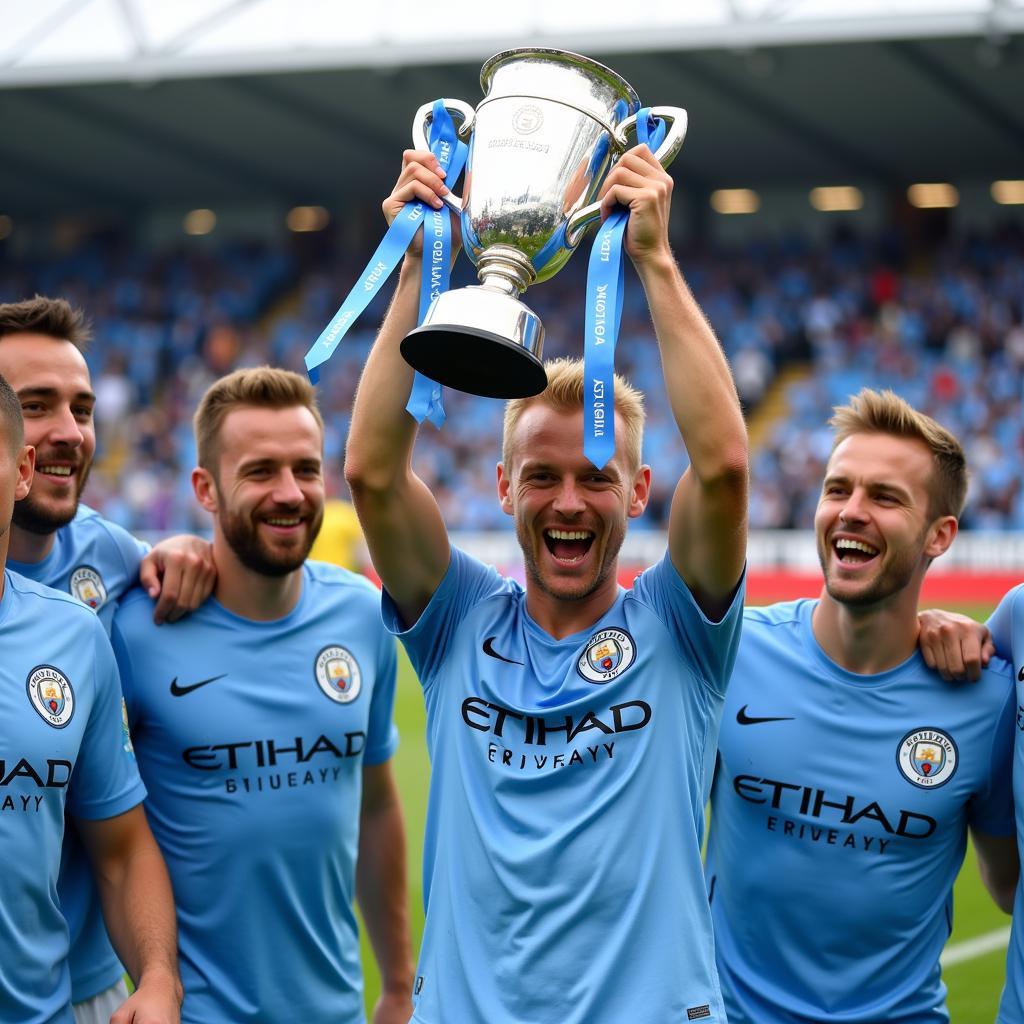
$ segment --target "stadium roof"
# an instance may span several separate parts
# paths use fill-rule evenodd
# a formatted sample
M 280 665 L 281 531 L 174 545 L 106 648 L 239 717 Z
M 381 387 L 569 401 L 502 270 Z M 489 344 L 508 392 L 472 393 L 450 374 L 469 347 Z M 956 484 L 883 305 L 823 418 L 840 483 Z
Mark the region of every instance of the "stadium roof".
M 4 37 L 0 42 L 0 83 L 11 85 L 102 80 L 134 80 L 230 73 L 437 63 L 479 59 L 510 45 L 509 39 L 530 40 L 530 44 L 605 50 L 614 38 L 618 50 L 695 49 L 958 35 L 1000 35 L 1024 29 L 1024 0 L 842 0 L 632 0 L 628 7 L 610 0 L 522 0 L 517 4 L 486 2 L 462 5 L 438 16 L 442 9 L 404 0 L 383 4 L 340 3 L 335 0 L 72 0 L 33 0 L 4 5 Z
M 675 173 L 699 188 L 779 182 L 903 187 L 911 182 L 1024 178 L 1024 0 L 632 0 L 629 24 L 621 25 L 622 3 L 524 0 L 517 5 L 480 3 L 426 18 L 423 3 L 355 4 L 318 0 L 35 0 L 4 5 L 0 58 L 0 213 L 266 201 L 330 204 L 373 196 L 393 177 L 415 108 L 441 93 L 476 102 L 480 64 L 490 54 L 513 45 L 555 46 L 587 53 L 620 71 L 648 102 L 686 106 L 692 127 Z

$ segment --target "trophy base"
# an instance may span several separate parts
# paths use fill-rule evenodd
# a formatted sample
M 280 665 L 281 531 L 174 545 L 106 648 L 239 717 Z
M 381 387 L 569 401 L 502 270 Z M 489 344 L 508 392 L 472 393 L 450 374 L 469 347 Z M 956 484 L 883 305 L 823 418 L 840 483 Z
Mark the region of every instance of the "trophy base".
M 497 288 L 480 285 L 466 287 L 443 293 L 434 301 L 422 325 L 406 335 L 401 344 L 401 352 L 407 363 L 441 385 L 479 396 L 506 399 L 533 397 L 547 387 L 546 373 L 540 358 L 545 333 L 539 317 L 523 303 Z
M 531 397 L 543 391 L 547 385 L 546 373 L 541 361 L 516 342 L 492 333 L 459 325 L 426 324 L 409 333 L 401 342 L 401 352 L 406 361 L 418 371 L 440 384 L 467 393 L 485 397 L 507 399 Z

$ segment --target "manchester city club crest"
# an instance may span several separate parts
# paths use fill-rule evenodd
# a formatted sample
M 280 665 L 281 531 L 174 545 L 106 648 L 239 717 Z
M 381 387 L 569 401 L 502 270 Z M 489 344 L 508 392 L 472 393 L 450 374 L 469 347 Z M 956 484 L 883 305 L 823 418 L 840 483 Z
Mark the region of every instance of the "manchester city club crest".
M 94 610 L 99 610 L 107 600 L 107 593 L 101 576 L 95 569 L 87 565 L 83 565 L 74 570 L 70 577 L 70 593 L 78 600 Z
M 361 689 L 361 674 L 356 658 L 345 648 L 335 644 L 324 648 L 317 656 L 315 664 L 315 677 L 322 692 L 333 701 L 343 704 L 350 703 L 358 697 Z
M 916 786 L 928 789 L 944 785 L 955 773 L 958 762 L 958 752 L 955 742 L 949 734 L 941 730 L 930 728 L 918 728 L 907 734 L 900 742 L 897 753 L 897 761 L 900 771 L 907 780 Z
M 56 667 L 43 664 L 33 668 L 27 677 L 26 686 L 30 702 L 37 712 L 47 723 L 56 728 L 64 728 L 70 721 L 74 712 L 74 695 L 70 680 Z
M 591 683 L 606 683 L 620 675 L 630 667 L 635 659 L 636 651 L 632 637 L 621 629 L 608 629 L 595 634 L 588 642 L 577 663 L 577 670 L 582 677 Z

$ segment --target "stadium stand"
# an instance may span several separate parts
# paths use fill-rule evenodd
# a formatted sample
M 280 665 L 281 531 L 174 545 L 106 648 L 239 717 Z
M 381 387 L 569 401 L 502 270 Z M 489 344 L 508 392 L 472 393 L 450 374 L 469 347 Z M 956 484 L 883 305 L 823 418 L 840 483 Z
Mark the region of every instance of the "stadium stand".
M 1017 471 L 1024 455 L 1024 230 L 1011 224 L 950 239 L 930 249 L 915 249 L 894 233 L 866 237 L 844 227 L 817 244 L 798 236 L 715 249 L 681 250 L 688 278 L 726 348 L 755 430 L 751 518 L 754 528 L 809 527 L 830 439 L 825 425 L 830 408 L 863 385 L 891 386 L 963 438 L 975 473 L 964 525 L 995 530 L 1024 529 L 1024 508 Z M 0 300 L 9 301 L 36 293 L 64 295 L 90 312 L 97 336 L 88 355 L 98 393 L 99 458 L 87 493 L 90 502 L 132 530 L 202 529 L 187 478 L 194 459 L 189 419 L 196 400 L 212 378 L 236 366 L 268 362 L 301 370 L 304 351 L 326 323 L 359 267 L 351 254 L 371 251 L 373 239 L 344 247 L 344 260 L 289 247 L 252 242 L 149 250 L 108 235 L 61 259 L 6 261 L 0 274 Z M 449 421 L 440 433 L 426 427 L 418 465 L 457 530 L 486 530 L 503 525 L 494 496 L 494 467 L 502 404 L 449 392 L 446 399 Z M 328 421 L 327 456 L 333 468 L 340 464 L 355 385 L 384 304 L 372 307 L 329 364 L 320 391 Z M 547 356 L 580 353 L 584 260 L 578 256 L 561 275 L 528 297 L 547 325 Z M 657 470 L 650 514 L 640 521 L 651 529 L 663 528 L 671 495 L 656 480 L 673 481 L 686 462 L 676 432 L 655 402 L 647 433 L 645 457 Z M 658 378 L 640 286 L 634 278 L 629 284 L 616 365 L 644 389 Z

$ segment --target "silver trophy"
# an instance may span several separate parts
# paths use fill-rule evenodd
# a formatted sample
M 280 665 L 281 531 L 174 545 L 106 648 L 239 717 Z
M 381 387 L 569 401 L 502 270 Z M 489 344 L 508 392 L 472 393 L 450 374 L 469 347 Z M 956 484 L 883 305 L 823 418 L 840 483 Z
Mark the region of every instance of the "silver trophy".
M 567 51 L 523 48 L 504 51 L 488 59 L 480 71 L 484 98 L 476 109 L 458 100 L 444 99 L 463 139 L 472 138 L 462 197 L 449 193 L 444 201 L 461 216 L 462 246 L 478 269 L 480 284 L 442 293 L 433 303 L 423 323 L 402 340 L 401 351 L 408 364 L 439 383 L 472 394 L 501 398 L 527 397 L 543 391 L 547 382 L 541 359 L 544 329 L 539 317 L 517 297 L 529 286 L 552 277 L 567 261 L 590 225 L 600 218 L 600 204 L 594 200 L 611 167 L 629 147 L 640 102 L 633 88 L 618 74 L 594 60 Z M 688 122 L 685 109 L 654 106 L 652 115 L 665 119 L 669 130 L 655 157 L 667 167 L 681 147 Z M 412 133 L 416 149 L 426 149 L 433 105 L 427 103 L 417 113 Z

